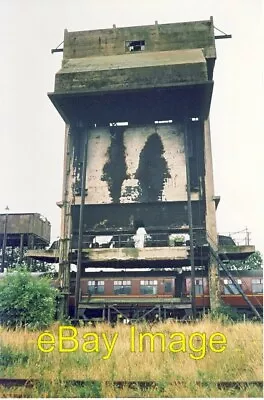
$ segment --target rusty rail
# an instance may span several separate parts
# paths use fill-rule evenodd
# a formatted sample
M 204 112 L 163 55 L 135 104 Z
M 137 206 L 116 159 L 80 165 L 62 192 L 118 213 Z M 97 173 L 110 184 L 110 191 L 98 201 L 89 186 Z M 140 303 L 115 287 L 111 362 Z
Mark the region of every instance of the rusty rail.
M 147 381 L 110 381 L 88 380 L 59 380 L 54 382 L 37 379 L 29 379 L 7 378 L 0 378 L 0 385 L 7 388 L 16 387 L 23 387 L 32 388 L 38 384 L 43 383 L 48 383 L 52 384 L 56 383 L 68 386 L 76 386 L 93 385 L 104 384 L 108 386 L 114 386 L 118 388 L 128 387 L 131 388 L 136 387 L 141 389 L 145 389 L 157 387 L 164 384 L 169 385 L 185 385 L 189 383 L 188 381 L 182 381 L 178 380 L 169 382 Z M 263 381 L 196 381 L 192 381 L 198 386 L 202 386 L 215 385 L 218 389 L 239 388 L 251 385 L 263 388 Z

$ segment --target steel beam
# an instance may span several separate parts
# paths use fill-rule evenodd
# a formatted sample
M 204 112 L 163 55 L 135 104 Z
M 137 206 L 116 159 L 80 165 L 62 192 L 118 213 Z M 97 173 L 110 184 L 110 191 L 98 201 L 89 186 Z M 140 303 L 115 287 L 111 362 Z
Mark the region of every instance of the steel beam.
M 82 174 L 81 187 L 81 202 L 80 206 L 79 229 L 78 245 L 77 268 L 76 278 L 75 293 L 75 318 L 78 318 L 79 297 L 80 289 L 81 268 L 82 264 L 82 257 L 83 235 L 84 209 L 86 192 L 86 176 L 87 162 L 88 140 L 88 133 L 85 128 L 83 131 L 83 140 L 84 144 L 83 149 Z
M 190 243 L 190 252 L 191 274 L 191 291 L 192 313 L 194 319 L 196 316 L 196 311 L 195 288 L 195 273 L 194 250 L 194 244 L 193 231 L 192 208 L 191 200 L 190 177 L 189 155 L 188 142 L 188 123 L 185 119 L 184 130 L 184 146 L 185 150 L 186 168 L 187 190 L 187 196 L 188 218 L 189 227 Z

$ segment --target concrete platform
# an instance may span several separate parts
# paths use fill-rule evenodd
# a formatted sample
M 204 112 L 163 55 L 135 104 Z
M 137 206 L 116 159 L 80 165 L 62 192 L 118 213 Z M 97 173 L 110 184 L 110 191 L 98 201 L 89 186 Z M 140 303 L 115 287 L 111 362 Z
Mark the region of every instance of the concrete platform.
M 156 263 L 160 263 L 160 267 L 167 266 L 170 264 L 182 266 L 190 264 L 189 254 L 190 248 L 185 246 L 181 247 L 147 247 L 142 249 L 132 248 L 111 248 L 83 249 L 83 261 L 84 265 L 98 266 L 115 267 L 119 268 L 118 262 L 122 262 L 122 266 L 125 264 L 133 267 L 133 264 L 138 267 L 138 262 L 145 262 L 147 267 L 153 263 L 154 268 Z M 219 246 L 219 255 L 224 261 L 227 257 L 230 260 L 243 260 L 255 252 L 255 246 Z M 37 249 L 39 250 L 28 250 L 25 255 L 26 257 L 30 257 L 37 260 L 55 263 L 59 262 L 59 249 L 45 250 Z M 72 253 L 71 260 L 72 263 L 76 263 L 77 259 L 77 249 Z M 208 255 L 207 248 L 203 247 L 201 256 L 203 260 Z M 199 265 L 199 261 L 196 256 L 196 264 Z

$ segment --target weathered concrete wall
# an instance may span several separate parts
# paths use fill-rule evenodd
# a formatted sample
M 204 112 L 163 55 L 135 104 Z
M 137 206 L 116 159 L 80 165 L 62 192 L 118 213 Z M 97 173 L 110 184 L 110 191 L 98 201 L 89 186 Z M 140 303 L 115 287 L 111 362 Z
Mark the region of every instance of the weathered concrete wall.
M 192 84 L 204 82 L 211 80 L 213 75 L 214 61 L 216 57 L 213 22 L 212 18 L 207 21 L 199 21 L 183 23 L 155 25 L 97 30 L 93 31 L 69 32 L 65 30 L 63 59 L 62 68 L 56 75 L 55 86 L 55 93 L 74 93 L 78 92 L 93 93 L 100 91 L 124 90 L 157 87 L 177 86 L 181 84 Z M 134 47 L 135 42 L 139 44 Z
M 72 59 L 64 63 L 63 68 L 56 74 L 55 85 L 55 93 L 79 92 L 92 93 L 99 91 L 122 90 L 141 88 L 156 87 L 176 86 L 180 84 L 192 84 L 208 81 L 207 64 L 201 49 L 187 50 L 151 53 L 146 53 L 142 52 L 135 54 L 120 55 L 103 57 Z
M 86 197 L 86 204 L 134 203 L 165 201 L 187 201 L 186 186 L 186 165 L 184 148 L 183 129 L 182 124 L 152 124 L 143 126 L 125 127 L 114 127 L 95 128 L 88 131 L 88 159 L 86 179 L 86 186 L 88 193 Z M 192 200 L 198 199 L 198 193 L 192 193 Z M 80 197 L 76 195 L 75 204 L 80 204 Z
M 208 116 L 212 89 L 213 72 L 216 55 L 213 22 L 212 17 L 210 20 L 171 24 L 154 25 L 135 27 L 106 29 L 93 31 L 71 32 L 65 31 L 64 50 L 64 56 L 61 69 L 56 75 L 54 92 L 48 95 L 66 123 L 74 126 L 80 121 L 91 123 L 104 124 L 113 120 L 120 120 L 124 114 L 127 121 L 145 122 L 144 117 L 146 113 L 150 118 L 151 110 L 144 110 L 145 104 L 138 113 L 135 94 L 141 95 L 143 89 L 159 105 L 153 108 L 157 119 L 172 119 L 171 115 L 177 114 L 180 119 L 188 111 L 190 116 Z M 171 88 L 165 95 L 173 98 L 173 104 L 178 103 L 176 110 L 169 104 L 164 110 L 164 101 L 162 96 L 167 88 Z M 135 41 L 145 44 L 136 51 L 131 51 L 129 43 Z M 77 101 L 74 95 L 82 94 Z M 122 93 L 126 96 L 122 100 Z M 148 122 L 154 119 L 148 118 Z M 163 114 L 168 116 L 159 117 Z
M 163 51 L 175 49 L 184 49 L 203 48 L 207 57 L 215 57 L 215 45 L 213 24 L 213 20 L 211 20 L 187 22 L 183 23 L 159 24 L 144 26 L 139 26 L 107 29 L 88 31 L 69 32 L 65 29 L 64 42 L 64 59 L 87 57 L 100 55 L 104 56 L 116 54 L 123 54 L 129 51 L 126 41 L 145 41 L 145 51 Z

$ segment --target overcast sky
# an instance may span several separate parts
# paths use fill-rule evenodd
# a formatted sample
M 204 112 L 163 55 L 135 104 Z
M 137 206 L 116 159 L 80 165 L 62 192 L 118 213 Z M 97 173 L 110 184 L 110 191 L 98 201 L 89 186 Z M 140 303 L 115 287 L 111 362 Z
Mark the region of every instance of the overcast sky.
M 64 123 L 47 96 L 47 92 L 53 91 L 55 74 L 60 68 L 63 53 L 51 55 L 50 50 L 62 42 L 65 27 L 70 31 L 109 28 L 115 23 L 117 27 L 154 24 L 156 19 L 160 24 L 205 19 L 213 15 L 215 27 L 232 34 L 233 39 L 216 41 L 217 59 L 214 74 L 215 83 L 210 113 L 214 168 L 215 194 L 222 196 L 217 212 L 218 232 L 234 232 L 248 227 L 252 240 L 258 250 L 264 253 L 263 222 L 264 169 L 263 164 L 263 81 L 261 51 L 264 37 L 262 31 L 263 13 L 261 0 L 103 0 L 0 0 L 0 25 L 1 71 L 0 88 L 1 154 L 0 158 L 1 178 L 0 213 L 8 205 L 11 212 L 39 212 L 48 218 L 52 225 L 52 240 L 60 235 L 60 211 L 56 204 L 62 197 L 62 184 Z

